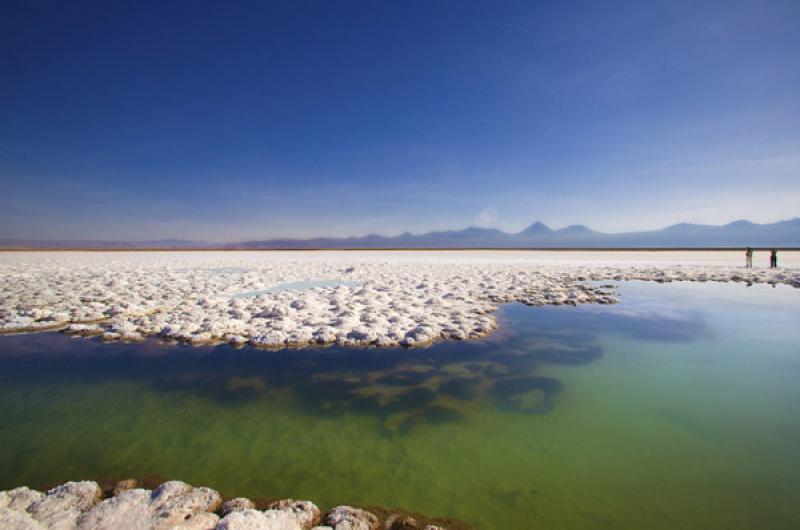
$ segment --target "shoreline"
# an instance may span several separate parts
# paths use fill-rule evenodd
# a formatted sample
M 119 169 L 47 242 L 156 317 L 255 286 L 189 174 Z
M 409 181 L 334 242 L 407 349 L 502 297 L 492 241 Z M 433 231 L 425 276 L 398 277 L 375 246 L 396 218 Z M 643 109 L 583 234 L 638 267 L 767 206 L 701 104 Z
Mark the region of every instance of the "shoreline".
M 241 497 L 226 497 L 211 488 L 192 486 L 184 482 L 150 476 L 140 480 L 134 479 L 69 482 L 40 491 L 24 486 L 0 492 L 0 524 L 3 528 L 33 530 L 56 528 L 60 530 L 109 530 L 123 528 L 135 528 L 139 530 L 179 528 L 185 530 L 336 530 L 472 530 L 472 525 L 450 517 L 433 517 L 403 509 L 341 505 L 323 511 L 311 501 L 276 497 L 260 497 L 252 499 Z

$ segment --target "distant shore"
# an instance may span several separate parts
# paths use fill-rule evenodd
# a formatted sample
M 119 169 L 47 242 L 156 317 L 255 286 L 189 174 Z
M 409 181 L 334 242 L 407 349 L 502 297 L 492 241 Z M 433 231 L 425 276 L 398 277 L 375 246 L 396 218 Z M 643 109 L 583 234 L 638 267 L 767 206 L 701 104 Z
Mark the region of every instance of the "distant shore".
M 341 252 L 414 252 L 418 251 L 435 252 L 444 252 L 457 251 L 461 252 L 480 251 L 500 252 L 504 251 L 559 252 L 724 252 L 743 251 L 748 247 L 744 245 L 739 247 L 553 247 L 420 247 L 332 248 L 243 248 L 205 247 L 121 247 L 117 248 L 89 247 L 0 247 L 0 252 Z M 780 252 L 800 252 L 800 247 L 749 247 L 756 251 L 764 252 L 774 249 Z

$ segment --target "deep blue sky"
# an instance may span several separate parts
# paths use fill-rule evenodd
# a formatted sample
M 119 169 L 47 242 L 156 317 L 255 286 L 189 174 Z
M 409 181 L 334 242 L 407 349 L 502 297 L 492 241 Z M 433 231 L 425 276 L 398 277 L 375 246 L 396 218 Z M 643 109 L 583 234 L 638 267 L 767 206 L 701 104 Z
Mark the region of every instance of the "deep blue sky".
M 415 232 L 480 224 L 515 231 L 538 219 L 556 227 L 579 222 L 607 231 L 655 228 L 679 221 L 717 223 L 743 218 L 766 222 L 800 215 L 800 1 L 767 2 L 533 2 L 402 1 L 386 2 L 87 2 L 5 1 L 0 11 L 0 237 L 231 240 L 256 237 Z

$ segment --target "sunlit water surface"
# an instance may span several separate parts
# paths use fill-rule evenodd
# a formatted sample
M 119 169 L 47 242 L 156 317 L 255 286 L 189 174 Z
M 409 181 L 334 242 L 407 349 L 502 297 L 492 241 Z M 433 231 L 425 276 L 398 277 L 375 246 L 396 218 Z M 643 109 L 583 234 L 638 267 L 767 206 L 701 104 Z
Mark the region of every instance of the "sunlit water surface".
M 501 308 L 501 328 L 486 341 L 442 344 L 427 349 L 353 350 L 334 348 L 275 352 L 227 347 L 190 348 L 151 341 L 140 345 L 112 344 L 51 334 L 0 337 L 0 489 L 26 484 L 39 487 L 72 479 L 158 475 L 216 488 L 228 496 L 308 498 L 326 508 L 341 503 L 394 507 L 459 518 L 481 529 L 550 529 L 799 528 L 800 517 L 800 290 L 764 286 L 630 283 L 620 285 L 623 301 L 620 305 L 531 308 L 514 304 Z

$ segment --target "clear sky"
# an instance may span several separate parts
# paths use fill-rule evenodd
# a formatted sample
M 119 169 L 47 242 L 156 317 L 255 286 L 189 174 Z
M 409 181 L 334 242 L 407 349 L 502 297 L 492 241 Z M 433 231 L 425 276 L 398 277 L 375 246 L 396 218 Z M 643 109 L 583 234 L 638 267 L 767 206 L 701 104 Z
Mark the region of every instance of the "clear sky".
M 605 232 L 657 228 L 676 222 L 722 223 L 743 218 L 767 223 L 800 215 L 800 1 L 645 2 L 427 1 L 148 2 L 4 0 L 0 14 L 0 237 L 230 240 L 282 236 L 391 234 L 480 225 L 518 231 L 536 219 L 557 227 L 579 222 Z

